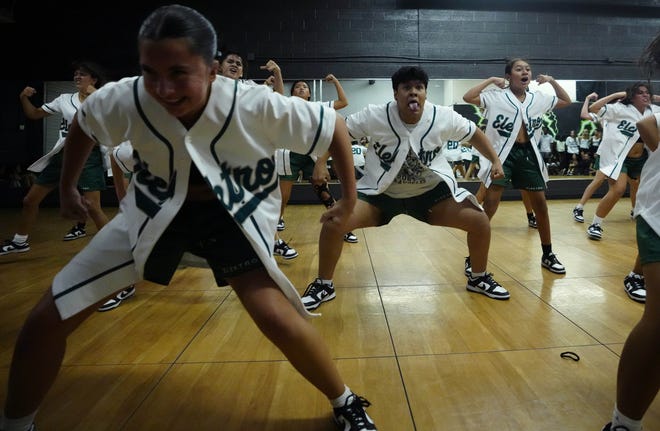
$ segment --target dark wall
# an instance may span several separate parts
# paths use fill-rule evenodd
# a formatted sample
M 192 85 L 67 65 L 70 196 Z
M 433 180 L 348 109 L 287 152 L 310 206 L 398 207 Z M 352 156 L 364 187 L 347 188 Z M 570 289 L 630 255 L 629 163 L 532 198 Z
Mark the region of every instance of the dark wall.
M 204 13 L 214 22 L 223 42 L 239 49 L 250 59 L 252 78 L 266 77 L 257 67 L 272 58 L 279 62 L 287 79 L 322 77 L 330 71 L 341 78 L 387 78 L 399 64 L 417 63 L 425 66 L 432 78 L 482 78 L 502 74 L 505 57 L 520 56 L 529 59 L 535 70 L 562 79 L 615 80 L 637 80 L 641 76 L 635 62 L 642 49 L 660 28 L 660 7 L 656 0 L 510 0 L 503 2 L 480 0 L 336 0 L 303 2 L 286 0 L 275 2 L 271 1 L 230 2 L 183 1 Z M 117 77 L 136 73 L 135 38 L 140 22 L 160 2 L 146 1 L 134 2 L 131 8 L 119 7 L 111 2 L 88 5 L 66 1 L 48 2 L 17 1 L 10 12 L 12 23 L 0 24 L 4 62 L 0 78 L 58 80 L 70 79 L 70 60 L 82 57 L 95 59 L 105 65 Z

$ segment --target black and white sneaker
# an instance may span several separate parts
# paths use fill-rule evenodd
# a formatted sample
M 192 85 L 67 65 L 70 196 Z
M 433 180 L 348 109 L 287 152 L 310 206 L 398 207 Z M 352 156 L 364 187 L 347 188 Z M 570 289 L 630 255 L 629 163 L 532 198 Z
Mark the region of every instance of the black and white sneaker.
M 22 243 L 17 243 L 11 240 L 6 240 L 4 245 L 0 249 L 0 255 L 4 255 L 12 253 L 20 253 L 29 251 L 30 249 L 29 243 L 27 241 Z
M 98 309 L 99 312 L 103 312 L 111 310 L 117 308 L 122 302 L 131 297 L 135 295 L 136 289 L 134 285 L 132 285 L 118 293 L 115 297 L 107 301 L 100 307 Z
M 620 425 L 621 426 L 612 427 L 611 421 L 610 423 L 606 424 L 602 431 L 629 431 L 627 427 Z
M 471 263 L 469 255 L 468 257 L 465 257 L 464 268 L 464 272 L 465 276 L 470 277 L 471 275 Z
M 289 246 L 286 242 L 281 239 L 278 239 L 275 244 L 274 249 L 274 254 L 281 256 L 285 259 L 292 259 L 298 257 L 298 252 L 294 249 Z
M 84 228 L 78 225 L 74 225 L 69 232 L 67 232 L 63 238 L 64 241 L 69 241 L 74 240 L 85 237 L 86 236 L 86 232 Z
M 554 253 L 550 253 L 546 256 L 542 256 L 542 266 L 552 272 L 558 274 L 565 274 L 566 272 L 564 265 L 560 262 Z
M 589 239 L 596 240 L 601 240 L 602 238 L 602 234 L 603 230 L 600 224 L 595 223 L 593 224 L 592 224 L 588 227 L 587 232 Z
M 624 279 L 624 288 L 628 296 L 633 300 L 641 303 L 645 303 L 646 299 L 646 295 L 645 280 L 643 276 L 644 275 L 636 274 L 626 276 Z
M 583 209 L 581 208 L 574 208 L 573 211 L 573 217 L 575 221 L 580 223 L 584 223 Z
M 528 217 L 528 226 L 531 228 L 538 228 L 537 223 L 536 217 L 533 215 L 529 216 Z
M 468 291 L 480 293 L 494 299 L 502 300 L 506 300 L 510 298 L 510 293 L 492 278 L 492 273 L 487 273 L 484 275 L 476 278 L 468 277 L 468 281 L 466 287 Z
M 277 231 L 281 231 L 285 230 L 285 223 L 283 219 L 281 217 L 277 225 Z
M 307 310 L 313 310 L 319 307 L 324 302 L 332 300 L 336 297 L 334 286 L 331 284 L 329 285 L 322 283 L 321 279 L 317 278 L 314 282 L 310 283 L 303 294 L 302 299 L 303 304 Z
M 352 393 L 347 399 L 344 406 L 333 409 L 334 416 L 334 420 L 338 427 L 343 431 L 366 431 L 377 430 L 377 429 L 373 421 L 368 415 L 364 409 L 372 404 L 367 400 Z
M 343 238 L 345 242 L 350 243 L 357 243 L 358 241 L 358 239 L 356 235 L 351 232 L 349 232 L 345 234 Z

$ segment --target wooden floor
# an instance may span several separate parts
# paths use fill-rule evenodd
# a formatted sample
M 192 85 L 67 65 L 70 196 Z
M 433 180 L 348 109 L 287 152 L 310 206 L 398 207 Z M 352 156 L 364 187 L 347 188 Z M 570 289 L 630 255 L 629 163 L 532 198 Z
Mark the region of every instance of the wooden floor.
M 467 250 L 463 231 L 431 227 L 401 215 L 386 227 L 358 230 L 359 244 L 346 244 L 335 278 L 337 298 L 319 308 L 323 316 L 315 320 L 349 386 L 374 404 L 368 409 L 381 431 L 479 431 L 483 430 L 598 431 L 609 419 L 614 400 L 616 371 L 622 344 L 644 308 L 626 297 L 621 280 L 631 269 L 635 255 L 634 224 L 629 218 L 630 202 L 626 198 L 617 205 L 604 226 L 604 238 L 600 243 L 586 239 L 586 224 L 574 223 L 570 212 L 575 200 L 549 202 L 555 251 L 568 270 L 565 276 L 554 275 L 540 267 L 541 249 L 536 230 L 528 228 L 521 202 L 503 202 L 494 220 L 489 269 L 512 293 L 510 301 L 497 301 L 466 291 L 462 263 Z M 327 400 L 296 373 L 280 353 L 258 331 L 228 288 L 216 288 L 209 270 L 189 268 L 179 270 L 168 288 L 144 282 L 138 285 L 137 296 L 111 312 L 94 314 L 70 339 L 63 369 L 36 418 L 40 431 L 147 430 L 242 430 L 334 431 Z M 55 209 L 44 209 L 31 239 L 31 252 L 0 257 L 0 387 L 5 387 L 13 344 L 21 323 L 58 269 L 90 239 L 60 241 L 70 223 L 59 218 Z M 316 275 L 320 205 L 291 205 L 287 210 L 284 237 L 301 255 L 280 265 L 301 292 Z M 13 234 L 20 210 L 0 210 L 0 236 Z M 660 401 L 656 399 L 645 419 L 645 429 L 660 430 Z M 579 354 L 579 362 L 559 357 L 565 350 Z M 596 202 L 588 203 L 585 220 L 591 220 Z M 0 403 L 4 402 L 5 391 L 0 389 Z

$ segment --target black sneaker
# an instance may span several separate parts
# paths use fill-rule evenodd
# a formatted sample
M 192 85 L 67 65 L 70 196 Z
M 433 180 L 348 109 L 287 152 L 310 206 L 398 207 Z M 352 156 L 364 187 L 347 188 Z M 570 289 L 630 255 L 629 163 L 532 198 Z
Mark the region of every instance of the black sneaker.
M 593 240 L 601 240 L 602 238 L 602 232 L 603 230 L 600 224 L 592 224 L 588 227 L 587 231 L 588 237 Z
M 546 256 L 542 256 L 542 266 L 552 272 L 558 274 L 565 274 L 566 272 L 564 265 L 560 263 L 558 259 L 554 253 L 550 253 Z
M 118 293 L 115 297 L 105 302 L 102 306 L 98 308 L 98 311 L 101 312 L 109 311 L 116 308 L 125 300 L 135 295 L 136 289 L 134 285 L 132 285 Z
M 352 243 L 357 243 L 358 241 L 358 239 L 356 235 L 351 232 L 349 232 L 345 234 L 343 238 L 345 242 Z
M 573 211 L 573 217 L 575 221 L 580 223 L 584 223 L 583 209 L 581 208 L 574 208 Z
M 309 284 L 302 297 L 302 302 L 307 310 L 313 310 L 319 307 L 324 302 L 332 300 L 336 297 L 334 286 L 323 284 L 318 277 L 315 281 Z
M 465 258 L 464 267 L 464 274 L 468 277 L 472 276 L 471 275 L 471 263 L 470 258 L 469 256 Z
M 6 240 L 4 245 L 0 249 L 0 255 L 4 255 L 12 253 L 20 253 L 29 251 L 30 249 L 29 243 L 27 241 L 23 243 L 17 243 L 11 240 Z
M 538 228 L 537 223 L 536 217 L 533 215 L 532 215 L 528 217 L 528 226 L 531 228 Z
M 298 252 L 294 249 L 289 246 L 286 242 L 281 239 L 279 239 L 275 242 L 274 251 L 275 254 L 281 256 L 285 259 L 292 259 L 298 257 Z
M 641 303 L 645 303 L 646 299 L 646 295 L 645 280 L 643 276 L 638 274 L 632 274 L 634 275 L 629 275 L 624 278 L 624 288 L 628 296 L 633 300 Z
M 486 274 L 475 279 L 470 276 L 466 286 L 467 290 L 473 292 L 481 293 L 491 298 L 501 300 L 506 300 L 510 298 L 510 293 L 492 278 L 492 273 L 486 273 Z
M 377 430 L 377 429 L 373 421 L 368 415 L 364 409 L 372 404 L 367 400 L 352 393 L 347 399 L 344 406 L 333 409 L 334 417 L 334 421 L 341 430 L 346 431 L 362 431 Z
M 277 231 L 281 231 L 285 230 L 285 223 L 283 219 L 281 217 L 277 225 Z
M 606 424 L 602 431 L 629 431 L 627 427 L 620 425 L 621 426 L 612 427 L 611 421 L 610 423 Z
M 63 238 L 64 241 L 69 241 L 74 240 L 85 237 L 86 236 L 86 232 L 84 228 L 77 225 L 76 225 L 71 228 L 71 229 Z

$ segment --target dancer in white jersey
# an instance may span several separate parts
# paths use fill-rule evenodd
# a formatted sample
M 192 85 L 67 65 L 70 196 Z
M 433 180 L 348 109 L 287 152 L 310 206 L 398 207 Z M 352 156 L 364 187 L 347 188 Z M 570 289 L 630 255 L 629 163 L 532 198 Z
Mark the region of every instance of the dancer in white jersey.
M 26 116 L 33 121 L 57 114 L 62 116 L 59 133 L 59 138 L 53 149 L 30 166 L 27 170 L 40 173 L 23 200 L 22 214 L 17 231 L 12 239 L 6 241 L 0 248 L 0 255 L 26 252 L 30 250 L 28 239 L 30 231 L 37 219 L 41 202 L 51 192 L 57 188 L 62 171 L 62 159 L 64 140 L 73 118 L 83 101 L 93 92 L 106 83 L 101 67 L 89 61 L 75 62 L 73 81 L 78 91 L 74 93 L 64 93 L 37 109 L 28 99 L 37 92 L 33 87 L 27 87 L 20 93 L 20 101 Z M 108 221 L 101 208 L 100 192 L 105 189 L 105 172 L 101 148 L 96 146 L 87 161 L 78 185 L 80 190 L 91 205 L 89 213 L 98 230 Z M 65 241 L 86 237 L 85 218 L 78 221 L 64 237 Z
M 217 78 L 216 33 L 209 21 L 195 10 L 179 5 L 160 6 L 145 19 L 138 33 L 138 48 L 142 75 L 110 84 L 89 97 L 74 120 L 67 138 L 61 192 L 63 214 L 78 217 L 88 212 L 75 187 L 84 160 L 96 141 L 115 145 L 129 139 L 134 148 L 135 170 L 119 213 L 55 277 L 53 285 L 33 309 L 20 332 L 11 365 L 2 431 L 29 430 L 38 408 L 57 375 L 66 349 L 66 339 L 107 297 L 141 278 L 167 285 L 184 251 L 190 250 L 207 259 L 219 285 L 229 284 L 255 323 L 309 382 L 326 395 L 334 410 L 334 418 L 343 429 L 376 430 L 363 408 L 370 403 L 356 395 L 345 385 L 326 346 L 312 324 L 295 288 L 278 267 L 272 252 L 280 199 L 273 152 L 282 143 L 299 152 L 315 154 L 331 151 L 342 180 L 342 198 L 322 216 L 342 227 L 354 207 L 356 196 L 349 137 L 344 122 L 332 109 L 275 94 L 265 86 L 245 86 L 230 78 Z
M 468 142 L 494 164 L 490 174 L 496 178 L 502 175 L 501 165 L 483 132 L 471 121 L 455 112 L 452 108 L 433 104 L 426 99 L 428 76 L 420 67 L 402 67 L 391 76 L 395 101 L 380 105 L 371 105 L 347 117 L 347 123 L 351 136 L 356 139 L 369 135 L 372 144 L 366 155 L 364 175 L 358 182 L 358 202 L 348 220 L 349 229 L 387 225 L 396 215 L 406 214 L 430 225 L 451 227 L 467 231 L 468 248 L 474 256 L 474 272 L 468 275 L 467 290 L 483 294 L 495 299 L 507 299 L 511 296 L 486 270 L 490 239 L 490 222 L 473 194 L 458 186 L 450 165 L 442 151 L 447 141 Z M 318 277 L 308 286 L 303 296 L 303 302 L 308 309 L 315 309 L 336 296 L 332 278 L 343 248 L 341 226 L 327 220 L 323 225 L 319 239 Z
M 545 193 L 548 176 L 547 168 L 538 149 L 538 143 L 541 137 L 544 115 L 553 109 L 569 106 L 571 102 L 570 97 L 552 76 L 541 74 L 535 80 L 540 84 L 549 83 L 555 91 L 555 96 L 538 91 L 531 92 L 528 87 L 532 79 L 532 71 L 530 65 L 522 59 L 516 58 L 506 63 L 505 70 L 505 77 L 490 77 L 469 90 L 463 97 L 464 101 L 481 107 L 487 119 L 486 133 L 503 165 L 505 178 L 492 180 L 490 176 L 490 161 L 482 159 L 479 176 L 486 186 L 486 194 L 484 200 L 484 209 L 491 219 L 496 214 L 505 186 L 526 190 L 535 216 L 542 247 L 541 266 L 554 273 L 563 274 L 567 271 L 552 250 L 551 230 Z M 470 255 L 466 260 L 466 271 L 470 266 Z M 495 89 L 488 89 L 494 85 Z
M 321 157 L 315 157 L 283 149 L 276 152 L 276 157 L 282 194 L 282 205 L 278 227 L 278 231 L 284 230 L 285 226 L 284 219 L 284 213 L 290 197 L 293 185 L 297 180 L 300 172 L 302 172 L 302 178 L 309 180 L 317 196 L 323 205 L 328 209 L 335 201 L 328 187 L 330 176 L 328 169 L 328 153 Z M 338 110 L 348 106 L 348 99 L 338 79 L 333 74 L 329 74 L 323 79 L 334 84 L 338 99 L 324 102 L 327 107 Z M 291 96 L 297 97 L 308 101 L 312 98 L 308 83 L 302 79 L 293 82 L 290 92 Z M 344 241 L 351 243 L 358 243 L 358 237 L 351 232 L 344 233 Z
M 600 200 L 591 224 L 587 230 L 588 238 L 595 240 L 601 240 L 603 236 L 603 226 L 605 218 L 624 193 L 630 181 L 631 195 L 636 194 L 637 182 L 629 179 L 638 179 L 642 168 L 648 157 L 648 153 L 639 137 L 636 124 L 641 118 L 655 112 L 660 112 L 660 107 L 651 104 L 652 98 L 652 91 L 649 83 L 637 82 L 624 91 L 611 94 L 598 100 L 591 105 L 589 109 L 591 113 L 597 113 L 597 117 L 603 126 L 603 137 L 599 149 L 599 169 L 607 177 L 608 191 L 604 197 Z M 609 104 L 607 103 L 618 98 L 619 102 Z
M 617 376 L 616 402 L 613 410 L 612 421 L 604 427 L 602 431 L 642 431 L 642 419 L 658 393 L 660 386 L 660 200 L 657 193 L 660 188 L 660 153 L 658 146 L 660 139 L 660 113 L 646 116 L 636 122 L 636 129 L 648 149 L 650 154 L 642 170 L 634 213 L 637 224 L 637 244 L 639 256 L 648 288 L 645 308 L 640 320 L 628 336 L 621 353 Z M 652 68 L 660 69 L 660 32 L 646 49 L 641 62 Z

